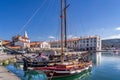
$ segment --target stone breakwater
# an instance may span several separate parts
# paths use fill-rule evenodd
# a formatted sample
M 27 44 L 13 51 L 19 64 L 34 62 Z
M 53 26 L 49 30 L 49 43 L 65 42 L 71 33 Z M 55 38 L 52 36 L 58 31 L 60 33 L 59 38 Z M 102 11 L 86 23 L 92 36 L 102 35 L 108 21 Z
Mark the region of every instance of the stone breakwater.
M 13 80 L 20 80 L 20 78 L 19 78 L 14 74 L 9 71 L 3 66 L 1 65 L 6 64 L 10 62 L 14 61 L 15 57 L 15 55 L 10 55 L 4 54 L 0 54 L 0 80 L 10 80 L 8 79 Z

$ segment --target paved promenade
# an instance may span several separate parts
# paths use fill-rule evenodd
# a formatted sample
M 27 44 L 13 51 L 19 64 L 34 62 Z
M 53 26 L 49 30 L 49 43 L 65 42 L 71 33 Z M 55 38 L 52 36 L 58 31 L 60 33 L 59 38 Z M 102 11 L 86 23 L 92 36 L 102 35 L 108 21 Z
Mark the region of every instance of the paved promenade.
M 9 71 L 4 67 L 0 65 L 0 80 L 20 80 L 17 76 Z M 0 61 L 5 60 L 10 58 L 14 58 L 16 56 L 12 55 L 0 54 Z
M 0 67 L 0 80 L 20 80 L 16 75 L 8 71 L 5 67 L 1 66 Z

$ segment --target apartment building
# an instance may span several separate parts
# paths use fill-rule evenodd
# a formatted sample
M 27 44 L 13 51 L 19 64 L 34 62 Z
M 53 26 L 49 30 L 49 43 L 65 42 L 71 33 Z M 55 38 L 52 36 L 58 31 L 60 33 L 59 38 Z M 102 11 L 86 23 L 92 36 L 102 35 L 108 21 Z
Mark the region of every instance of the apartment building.
M 67 40 L 67 48 L 76 50 L 77 51 L 86 51 L 93 50 L 97 51 L 101 50 L 101 40 L 100 36 L 89 36 L 85 37 L 73 38 Z M 61 42 L 59 41 L 52 41 L 54 42 L 50 42 L 51 46 L 51 48 L 60 48 L 61 44 Z

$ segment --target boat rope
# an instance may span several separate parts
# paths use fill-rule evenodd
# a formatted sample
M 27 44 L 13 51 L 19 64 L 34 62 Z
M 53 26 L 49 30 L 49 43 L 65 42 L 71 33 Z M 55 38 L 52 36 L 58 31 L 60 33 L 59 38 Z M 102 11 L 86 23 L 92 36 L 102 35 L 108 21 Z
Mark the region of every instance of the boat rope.
M 49 16 L 47 14 L 49 13 L 50 16 L 50 14 L 49 10 L 50 12 L 52 7 L 53 8 L 55 4 L 55 1 L 57 0 L 53 0 L 51 1 L 47 0 L 49 1 L 46 7 L 44 10 L 45 11 L 42 11 L 43 14 L 40 19 L 39 24 L 41 25 L 45 20 L 47 23 L 47 20 L 50 21 L 50 19 L 44 20 L 45 19 Z M 51 13 L 51 15 L 52 15 L 52 14 Z
M 52 80 L 56 67 L 55 67 L 50 78 L 50 80 Z M 55 66 L 57 62 L 57 61 L 56 59 L 55 62 Z
M 52 80 L 56 67 L 55 67 L 51 75 L 50 80 Z
M 36 15 L 46 2 L 48 0 L 44 0 L 44 1 L 41 5 L 33 14 L 23 26 L 18 33 L 19 35 L 31 21 L 34 17 Z

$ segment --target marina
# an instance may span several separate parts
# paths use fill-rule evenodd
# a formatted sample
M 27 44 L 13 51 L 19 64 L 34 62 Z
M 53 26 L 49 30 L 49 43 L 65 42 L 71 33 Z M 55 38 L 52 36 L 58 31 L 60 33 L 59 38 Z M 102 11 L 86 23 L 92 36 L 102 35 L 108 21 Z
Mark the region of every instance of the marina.
M 0 80 L 120 80 L 120 37 L 119 30 L 120 32 L 120 27 L 110 27 L 113 26 L 119 26 L 119 16 L 116 16 L 119 10 L 117 5 L 120 1 L 110 1 L 106 0 L 106 1 L 102 0 L 98 1 L 88 1 L 82 0 L 84 1 L 74 0 L 35 0 L 37 1 L 31 0 L 16 1 L 14 0 L 4 0 L 0 2 L 1 13 L 0 15 L 1 19 L 0 24 L 1 28 L 0 34 L 1 32 L 0 39 Z M 6 36 L 6 39 L 2 38 Z M 112 15 L 115 11 L 114 16 Z
M 108 53 L 97 53 L 97 55 L 92 54 L 94 55 L 91 56 L 92 62 L 93 60 L 93 65 L 91 69 L 84 71 L 83 72 L 79 74 L 74 76 L 61 78 L 55 79 L 56 80 L 63 80 L 61 79 L 68 80 L 77 80 L 75 79 L 80 80 L 119 80 L 120 70 L 120 65 L 119 67 L 120 61 L 120 53 L 118 54 L 116 54 L 112 52 Z M 15 63 L 17 64 L 15 67 L 15 64 L 11 64 L 6 66 L 6 68 L 12 72 L 16 75 L 22 80 L 28 80 L 28 79 L 28 75 L 30 79 L 29 80 L 46 80 L 48 79 L 46 75 L 42 72 L 41 71 L 37 71 L 31 70 L 27 72 L 27 76 L 26 77 L 26 72 L 21 68 L 20 67 L 21 64 L 19 64 Z

